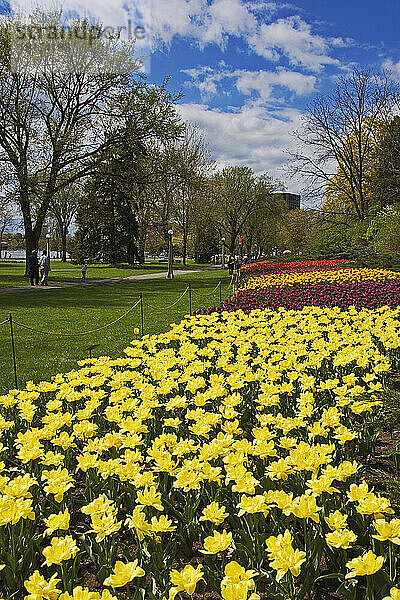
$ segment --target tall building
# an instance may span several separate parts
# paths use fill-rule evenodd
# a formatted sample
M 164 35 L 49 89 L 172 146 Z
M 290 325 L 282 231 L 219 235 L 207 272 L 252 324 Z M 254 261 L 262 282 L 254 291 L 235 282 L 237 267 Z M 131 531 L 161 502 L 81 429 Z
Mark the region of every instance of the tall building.
M 278 195 L 284 200 L 287 206 L 288 210 L 291 210 L 300 209 L 300 203 L 301 197 L 300 195 L 286 192 L 277 194 Z

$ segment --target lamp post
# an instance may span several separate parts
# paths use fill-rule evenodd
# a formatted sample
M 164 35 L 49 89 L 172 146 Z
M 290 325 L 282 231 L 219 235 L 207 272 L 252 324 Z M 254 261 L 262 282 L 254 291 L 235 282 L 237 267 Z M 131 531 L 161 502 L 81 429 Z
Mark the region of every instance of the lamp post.
M 239 236 L 239 262 L 240 266 L 242 266 L 242 262 L 243 248 L 243 242 L 244 240 L 242 236 Z
M 222 246 L 222 269 L 225 269 L 225 238 L 223 237 L 221 238 Z
M 172 241 L 173 231 L 171 228 L 168 232 L 168 270 L 166 278 L 168 279 L 172 279 L 174 278 L 173 267 L 173 245 Z
M 50 234 L 47 233 L 46 236 L 46 247 L 47 255 L 49 258 L 50 260 Z

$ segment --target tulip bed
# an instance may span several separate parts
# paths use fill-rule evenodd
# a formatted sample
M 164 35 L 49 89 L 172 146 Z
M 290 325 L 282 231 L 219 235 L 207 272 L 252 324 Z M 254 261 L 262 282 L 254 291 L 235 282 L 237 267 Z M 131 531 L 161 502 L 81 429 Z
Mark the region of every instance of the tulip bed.
M 5 599 L 50 600 L 85 600 L 202 598 L 232 600 L 290 600 L 338 598 L 349 600 L 398 600 L 400 593 L 398 554 L 400 524 L 390 500 L 365 482 L 365 466 L 374 450 L 377 418 L 382 407 L 378 395 L 387 386 L 389 373 L 400 366 L 400 308 L 382 307 L 374 310 L 307 307 L 300 311 L 282 309 L 189 316 L 166 333 L 133 341 L 121 359 L 100 358 L 81 361 L 78 369 L 0 396 L 1 463 L 0 492 L 0 588 Z
M 305 285 L 329 284 L 340 285 L 347 283 L 356 284 L 367 281 L 378 282 L 400 281 L 400 273 L 384 269 L 354 268 L 331 270 L 318 270 L 310 272 L 276 273 L 270 275 L 268 274 L 260 276 L 250 277 L 240 289 L 244 291 L 249 290 L 276 287 L 289 287 Z
M 326 260 L 295 261 L 275 262 L 268 260 L 245 264 L 241 268 L 243 273 L 254 275 L 256 273 L 261 273 L 269 271 L 282 271 L 296 269 L 300 269 L 304 270 L 309 269 L 322 269 L 343 267 L 351 264 L 351 261 L 344 259 L 324 259 Z
M 247 312 L 263 307 L 275 309 L 282 307 L 299 310 L 310 305 L 325 307 L 340 306 L 343 310 L 353 306 L 357 308 L 374 308 L 387 305 L 394 308 L 400 305 L 400 281 L 384 282 L 365 282 L 336 285 L 332 284 L 306 285 L 299 286 L 295 289 L 289 287 L 283 288 L 274 287 L 244 291 L 240 291 L 235 295 L 224 301 L 220 306 L 197 310 L 199 314 L 215 312 L 242 310 Z
M 246 312 L 260 308 L 269 308 L 276 309 L 280 307 L 299 310 L 306 306 L 314 306 L 329 307 L 338 306 L 344 310 L 352 306 L 359 308 L 373 308 L 381 306 L 396 307 L 400 305 L 400 273 L 384 269 L 355 268 L 350 265 L 342 265 L 347 261 L 328 260 L 324 261 L 311 261 L 280 263 L 272 263 L 268 261 L 243 266 L 241 272 L 244 279 L 237 293 L 219 305 L 198 310 L 195 314 L 210 314 L 214 312 L 233 311 L 240 309 Z

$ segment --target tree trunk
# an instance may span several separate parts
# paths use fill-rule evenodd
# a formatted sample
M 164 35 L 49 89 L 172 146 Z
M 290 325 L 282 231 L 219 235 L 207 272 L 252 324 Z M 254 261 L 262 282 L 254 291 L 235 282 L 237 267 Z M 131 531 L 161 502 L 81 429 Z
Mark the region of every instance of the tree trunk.
M 67 262 L 67 227 L 63 225 L 61 233 L 62 251 L 62 256 L 61 261 L 63 262 Z
M 135 263 L 135 257 L 137 256 L 138 252 L 136 245 L 134 241 L 129 240 L 127 246 L 127 263 L 133 266 Z
M 51 196 L 43 200 L 36 216 L 36 221 L 34 227 L 32 223 L 31 206 L 29 199 L 28 189 L 24 187 L 20 191 L 19 203 L 23 217 L 25 234 L 26 250 L 26 258 L 25 277 L 29 277 L 28 258 L 32 251 L 38 249 L 39 241 Z
M 247 237 L 246 242 L 246 253 L 249 259 L 251 258 L 252 254 L 253 239 L 251 234 L 250 233 Z
M 138 241 L 138 246 L 137 250 L 138 256 L 138 260 L 139 264 L 143 265 L 145 262 L 145 240 L 144 238 L 140 238 Z
M 115 210 L 114 197 L 111 193 L 110 200 L 110 214 L 111 218 L 110 229 L 110 264 L 117 264 L 117 260 L 116 253 L 117 255 L 116 240 L 116 233 Z
M 0 232 L 0 260 L 2 256 L 2 240 L 3 236 L 6 226 L 7 225 L 3 225 Z
M 188 232 L 185 230 L 183 232 L 183 244 L 182 249 L 183 261 L 183 265 L 186 265 L 187 244 L 187 242 Z
M 37 250 L 38 248 L 39 235 L 34 231 L 30 225 L 30 227 L 25 225 L 25 234 L 26 256 L 25 277 L 29 277 L 29 273 L 28 258 L 33 250 Z

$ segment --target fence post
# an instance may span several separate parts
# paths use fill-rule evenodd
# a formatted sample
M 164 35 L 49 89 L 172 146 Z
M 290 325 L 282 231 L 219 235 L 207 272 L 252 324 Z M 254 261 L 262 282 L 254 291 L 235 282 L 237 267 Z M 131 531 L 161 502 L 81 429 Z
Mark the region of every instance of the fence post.
M 219 286 L 219 291 L 220 305 L 222 302 L 222 282 L 220 279 Z
M 15 347 L 13 330 L 12 313 L 10 313 L 9 316 L 10 328 L 11 336 L 12 350 L 13 360 L 14 374 L 15 386 L 16 390 L 18 388 L 17 373 L 16 358 L 15 351 Z
M 140 292 L 140 303 L 141 321 L 141 334 L 142 338 L 144 334 L 144 317 L 143 298 L 143 294 L 144 293 Z
M 192 294 L 191 283 L 189 283 L 189 313 L 191 316 L 192 312 Z

